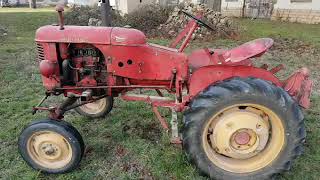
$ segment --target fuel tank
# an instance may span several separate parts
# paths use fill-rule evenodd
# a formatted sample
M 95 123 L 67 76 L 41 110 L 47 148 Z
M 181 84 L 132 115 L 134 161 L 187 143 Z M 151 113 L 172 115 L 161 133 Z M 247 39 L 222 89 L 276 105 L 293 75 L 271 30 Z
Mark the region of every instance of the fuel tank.
M 94 44 L 119 45 L 134 46 L 139 45 L 146 44 L 146 37 L 143 32 L 138 30 L 129 28 L 111 27 L 105 27 L 83 26 L 65 26 L 65 30 L 60 30 L 58 26 L 50 25 L 48 26 L 44 26 L 38 29 L 36 33 L 36 39 L 35 37 L 36 42 L 59 43 L 87 43 Z

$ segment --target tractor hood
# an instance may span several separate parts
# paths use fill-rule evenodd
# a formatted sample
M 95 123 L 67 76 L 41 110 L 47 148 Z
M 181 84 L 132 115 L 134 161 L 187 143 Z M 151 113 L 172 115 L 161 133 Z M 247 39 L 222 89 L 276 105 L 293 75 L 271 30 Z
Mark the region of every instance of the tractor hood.
M 105 27 L 83 26 L 65 26 L 65 30 L 60 30 L 58 26 L 49 25 L 51 26 L 44 26 L 38 29 L 36 33 L 36 42 L 47 42 L 70 43 L 81 43 L 100 44 L 104 44 L 109 45 L 107 44 L 118 45 L 140 45 L 146 43 L 146 38 L 143 32 L 135 29 L 114 27 Z

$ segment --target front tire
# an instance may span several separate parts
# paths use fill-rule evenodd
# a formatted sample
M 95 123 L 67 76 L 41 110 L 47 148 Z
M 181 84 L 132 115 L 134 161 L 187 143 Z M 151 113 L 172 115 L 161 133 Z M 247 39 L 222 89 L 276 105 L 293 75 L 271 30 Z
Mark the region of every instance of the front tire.
M 301 155 L 303 150 L 303 144 L 306 135 L 302 112 L 299 107 L 295 102 L 284 90 L 269 83 L 263 80 L 251 78 L 245 79 L 235 78 L 209 87 L 198 95 L 190 104 L 190 109 L 184 114 L 185 124 L 183 134 L 183 145 L 188 157 L 198 168 L 202 173 L 214 179 L 268 179 L 285 170 L 289 170 L 294 159 Z
M 43 120 L 34 122 L 24 129 L 21 134 L 19 138 L 18 143 L 19 151 L 22 157 L 32 168 L 36 170 L 40 170 L 44 172 L 53 174 L 62 173 L 68 172 L 76 168 L 79 164 L 81 160 L 84 153 L 84 143 L 82 138 L 80 134 L 73 126 L 66 122 L 61 121 L 49 120 Z

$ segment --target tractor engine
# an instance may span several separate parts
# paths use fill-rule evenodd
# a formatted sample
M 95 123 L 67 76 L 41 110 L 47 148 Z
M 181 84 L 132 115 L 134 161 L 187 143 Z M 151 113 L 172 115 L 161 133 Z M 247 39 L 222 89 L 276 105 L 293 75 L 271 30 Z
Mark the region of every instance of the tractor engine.
M 38 57 L 40 61 L 40 70 L 43 79 L 44 85 L 49 92 L 60 93 L 59 88 L 64 87 L 82 87 L 86 90 L 99 85 L 107 85 L 106 74 L 106 68 L 104 56 L 102 54 L 97 48 L 91 45 L 85 44 L 72 44 L 62 43 L 57 45 L 57 49 L 56 58 L 46 60 L 44 54 L 50 54 L 45 52 L 51 52 L 56 49 L 51 46 L 46 46 L 38 45 Z M 82 90 L 72 91 L 72 92 L 80 96 L 83 92 Z M 103 92 L 96 91 L 92 94 L 102 94 Z M 68 93 L 64 91 L 63 93 Z
M 61 66 L 62 82 L 63 85 L 67 85 L 81 87 L 90 87 L 100 85 L 106 85 L 106 80 L 105 76 L 106 72 L 104 59 L 100 51 L 96 48 L 92 46 L 88 45 L 76 44 L 72 44 L 68 49 L 68 59 L 63 59 Z M 63 53 L 61 56 L 64 57 Z

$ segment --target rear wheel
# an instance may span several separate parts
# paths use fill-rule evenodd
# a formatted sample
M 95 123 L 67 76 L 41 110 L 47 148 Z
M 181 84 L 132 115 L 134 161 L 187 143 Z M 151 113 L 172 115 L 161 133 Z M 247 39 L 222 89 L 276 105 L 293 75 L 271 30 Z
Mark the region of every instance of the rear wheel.
M 185 126 L 183 134 L 183 144 L 188 156 L 203 173 L 215 179 L 268 179 L 276 174 L 289 169 L 294 159 L 301 154 L 303 149 L 302 145 L 305 138 L 305 129 L 303 119 L 303 115 L 299 107 L 283 89 L 276 87 L 265 81 L 258 79 L 242 79 L 238 78 L 223 82 L 217 85 L 211 86 L 197 96 L 190 105 L 190 109 L 185 114 Z
M 81 160 L 84 152 L 84 143 L 81 136 L 77 130 L 72 126 L 68 123 L 60 121 L 50 120 L 42 120 L 31 124 L 21 132 L 18 143 L 19 147 L 19 151 L 25 161 L 33 168 L 48 173 L 62 173 L 70 171 L 77 167 Z
M 107 97 L 102 99 L 101 99 L 91 103 L 86 104 L 75 109 L 79 114 L 89 118 L 100 118 L 104 117 L 108 114 L 109 114 L 113 107 L 113 97 Z M 81 100 L 79 99 L 78 103 L 81 103 Z

